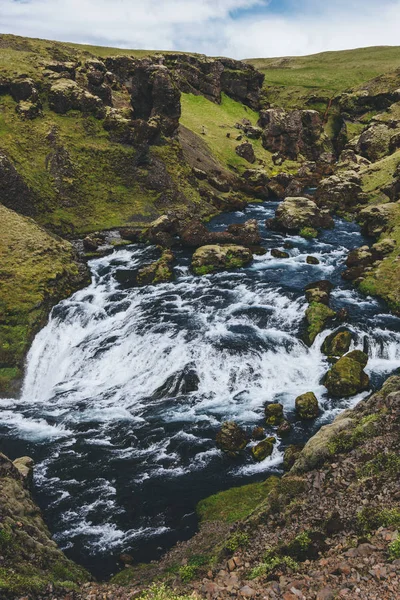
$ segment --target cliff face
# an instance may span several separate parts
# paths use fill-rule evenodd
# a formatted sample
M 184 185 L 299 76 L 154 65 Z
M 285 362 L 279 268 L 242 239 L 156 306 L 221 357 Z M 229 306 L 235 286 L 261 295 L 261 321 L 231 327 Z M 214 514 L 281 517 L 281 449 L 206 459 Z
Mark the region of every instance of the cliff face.
M 37 596 L 53 597 L 59 593 L 63 594 L 70 590 L 77 590 L 81 584 L 89 579 L 88 573 L 67 559 L 52 539 L 38 508 L 33 502 L 29 489 L 32 473 L 33 462 L 28 457 L 20 458 L 12 462 L 2 454 L 0 456 L 0 597 L 4 599 L 12 599 L 28 593 Z

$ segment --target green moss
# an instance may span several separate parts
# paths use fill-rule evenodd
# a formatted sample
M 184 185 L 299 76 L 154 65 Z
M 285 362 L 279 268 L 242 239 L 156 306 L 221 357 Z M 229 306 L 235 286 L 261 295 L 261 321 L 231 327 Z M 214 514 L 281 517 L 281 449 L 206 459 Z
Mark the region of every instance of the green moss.
M 350 430 L 344 430 L 332 439 L 328 444 L 329 453 L 333 455 L 341 453 L 348 452 L 360 444 L 367 439 L 376 435 L 378 425 L 381 417 L 380 413 L 364 416 L 356 426 L 356 427 Z
M 324 304 L 316 302 L 312 302 L 306 312 L 306 319 L 308 324 L 307 331 L 307 342 L 311 345 L 314 341 L 318 334 L 323 331 L 329 319 L 334 317 L 336 313 L 329 307 Z
M 360 478 L 376 476 L 379 477 L 400 477 L 400 456 L 394 453 L 390 452 L 388 453 L 381 453 L 372 459 L 370 460 L 357 471 L 357 476 Z
M 142 600 L 193 600 L 192 596 L 185 595 L 181 595 L 176 593 L 164 584 L 160 584 L 154 583 L 149 589 L 141 594 L 139 598 Z
M 221 521 L 229 523 L 233 523 L 246 517 L 264 500 L 268 497 L 269 493 L 277 486 L 279 479 L 275 477 L 271 477 L 262 483 L 256 483 L 230 489 L 211 496 L 199 502 L 197 506 L 197 512 L 201 521 Z
M 237 551 L 239 548 L 243 548 L 247 547 L 250 541 L 249 535 L 238 531 L 230 536 L 225 544 L 226 549 L 233 553 Z
M 354 351 L 340 358 L 327 373 L 324 380 L 324 384 L 330 394 L 335 397 L 350 397 L 360 392 L 368 389 L 370 383 L 368 375 L 363 370 L 369 358 L 362 352 L 358 351 Z
M 281 567 L 285 567 L 294 572 L 298 571 L 299 567 L 299 564 L 289 556 L 273 556 L 267 559 L 267 560 L 251 570 L 249 574 L 249 579 L 255 579 L 259 577 L 264 577 L 268 575 L 275 569 Z
M 400 538 L 399 536 L 389 545 L 388 550 L 389 559 L 392 560 L 400 559 Z
M 306 239 L 314 239 L 318 237 L 318 232 L 316 229 L 309 227 L 305 227 L 301 229 L 299 233 L 300 236 Z
M 357 513 L 357 524 L 361 533 L 369 533 L 374 531 L 381 527 L 392 527 L 396 528 L 400 527 L 400 510 L 396 508 L 379 510 L 379 509 L 372 507 L 366 507 Z

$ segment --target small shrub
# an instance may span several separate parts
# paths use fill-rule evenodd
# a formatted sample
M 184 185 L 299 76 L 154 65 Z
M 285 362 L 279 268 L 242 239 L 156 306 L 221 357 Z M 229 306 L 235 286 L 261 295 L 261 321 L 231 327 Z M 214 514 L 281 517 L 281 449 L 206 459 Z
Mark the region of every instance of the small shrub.
M 235 532 L 229 539 L 225 545 L 226 548 L 232 552 L 235 552 L 238 548 L 242 547 L 246 547 L 249 543 L 250 539 L 248 534 L 243 533 L 239 532 Z
M 179 569 L 179 573 L 180 577 L 183 582 L 188 582 L 192 581 L 195 577 L 197 573 L 197 567 L 194 565 L 186 564 L 188 565 L 181 566 Z
M 140 596 L 141 600 L 188 600 L 194 598 L 187 595 L 178 595 L 172 590 L 166 587 L 165 584 L 154 584 Z
M 400 537 L 398 536 L 396 540 L 395 540 L 389 545 L 388 550 L 390 560 L 393 560 L 400 559 Z
M 375 508 L 363 508 L 357 515 L 357 521 L 359 529 L 363 533 L 369 533 L 381 527 L 400 527 L 400 510 L 396 508 L 392 509 L 384 509 L 380 511 Z
M 275 568 L 280 566 L 285 567 L 295 572 L 299 569 L 299 564 L 290 557 L 286 556 L 282 557 L 276 556 L 272 556 L 263 563 L 252 569 L 249 575 L 249 579 L 254 579 L 258 577 L 265 576 L 272 572 Z

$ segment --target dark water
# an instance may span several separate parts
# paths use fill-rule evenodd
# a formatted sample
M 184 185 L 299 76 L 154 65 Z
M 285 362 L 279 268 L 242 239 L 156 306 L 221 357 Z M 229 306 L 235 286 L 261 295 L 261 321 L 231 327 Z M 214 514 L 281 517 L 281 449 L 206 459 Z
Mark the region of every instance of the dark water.
M 327 278 L 335 284 L 331 306 L 350 310 L 348 326 L 355 332 L 355 347 L 362 347 L 367 336 L 370 356 L 367 369 L 375 386 L 400 366 L 400 320 L 388 314 L 386 308 L 376 300 L 362 297 L 339 276 L 348 250 L 364 243 L 357 226 L 338 220 L 334 230 L 324 232 L 318 240 L 308 241 L 296 236 L 285 238 L 264 228 L 265 219 L 273 216 L 276 202 L 251 205 L 245 213 L 223 214 L 210 223 L 213 230 L 225 228 L 227 224 L 256 218 L 261 222 L 264 248 L 281 247 L 285 240 L 293 243 L 289 259 L 273 259 L 269 253 L 257 257 L 247 269 L 198 278 L 189 274 L 190 253 L 177 252 L 176 282 L 141 288 L 133 287 L 135 269 L 158 255 L 154 247 L 132 246 L 92 262 L 93 283 L 56 307 L 47 326 L 36 338 L 30 353 L 22 399 L 14 401 L 0 399 L 0 428 L 1 450 L 13 457 L 29 454 L 36 460 L 36 497 L 56 538 L 69 556 L 102 578 L 118 570 L 118 554 L 129 551 L 139 563 L 157 558 L 177 541 L 191 536 L 196 529 L 195 505 L 200 499 L 225 488 L 262 479 L 280 469 L 284 444 L 279 441 L 271 457 L 256 465 L 248 454 L 233 462 L 215 449 L 215 434 L 223 420 L 234 419 L 249 429 L 263 422 L 263 407 L 266 401 L 281 401 L 295 428 L 285 444 L 304 441 L 324 422 L 330 421 L 338 411 L 360 399 L 362 395 L 349 401 L 329 400 L 320 381 L 329 366 L 319 350 L 326 331 L 309 350 L 299 339 L 299 330 L 306 306 L 303 289 L 308 282 Z M 313 390 L 324 408 L 319 421 L 309 426 L 296 421 L 293 408 L 296 395 Z M 307 254 L 319 258 L 321 265 L 306 265 Z

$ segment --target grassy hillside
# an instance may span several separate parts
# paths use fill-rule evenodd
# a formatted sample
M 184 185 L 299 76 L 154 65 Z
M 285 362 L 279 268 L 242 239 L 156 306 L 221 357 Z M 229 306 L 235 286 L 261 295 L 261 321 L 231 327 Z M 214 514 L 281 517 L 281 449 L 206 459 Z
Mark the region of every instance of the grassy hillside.
M 319 105 L 337 94 L 396 68 L 400 66 L 400 47 L 371 47 L 358 49 L 333 52 L 326 52 L 308 56 L 298 57 L 248 59 L 247 61 L 265 74 L 266 98 L 273 103 L 280 103 L 289 106 Z

